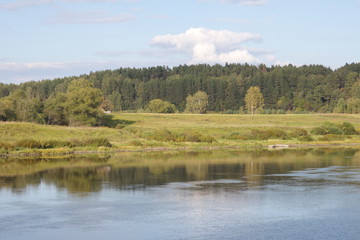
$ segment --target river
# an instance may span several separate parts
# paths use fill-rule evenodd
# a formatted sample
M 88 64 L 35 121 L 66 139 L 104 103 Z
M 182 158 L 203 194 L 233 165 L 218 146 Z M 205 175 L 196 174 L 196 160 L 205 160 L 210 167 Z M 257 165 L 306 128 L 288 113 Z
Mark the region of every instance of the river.
M 285 150 L 273 151 L 214 151 L 180 152 L 124 153 L 109 155 L 98 155 L 43 158 L 0 159 L 0 240 L 85 239 L 259 239 L 358 239 L 360 235 L 360 149 L 345 148 L 341 149 L 328 149 Z

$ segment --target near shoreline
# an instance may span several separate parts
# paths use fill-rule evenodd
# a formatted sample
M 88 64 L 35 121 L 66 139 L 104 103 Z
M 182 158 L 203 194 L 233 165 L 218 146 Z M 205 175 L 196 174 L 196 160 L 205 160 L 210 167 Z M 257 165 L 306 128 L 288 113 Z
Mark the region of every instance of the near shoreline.
M 284 150 L 282 149 L 268 149 L 268 146 L 255 145 L 257 146 L 216 146 L 182 147 L 173 148 L 167 147 L 139 148 L 137 149 L 115 149 L 106 151 L 88 150 L 79 150 L 59 152 L 60 151 L 48 152 L 40 152 L 42 151 L 28 152 L 16 153 L 0 154 L 0 158 L 3 157 L 40 157 L 63 156 L 79 155 L 98 154 L 105 154 L 128 153 L 135 152 L 139 153 L 144 152 L 156 152 L 179 151 L 191 151 L 214 150 L 244 150 L 248 151 L 257 150 L 267 150 L 271 151 Z M 356 146 L 360 146 L 360 143 L 329 143 L 327 144 L 291 144 L 287 149 L 296 149 L 325 148 L 349 147 Z
M 73 127 L 55 126 L 15 122 L 0 122 L 0 157 L 13 156 L 46 156 L 84 154 L 96 154 L 124 152 L 177 151 L 224 149 L 266 149 L 268 145 L 285 144 L 292 148 L 343 147 L 360 145 L 360 135 L 356 134 L 351 135 L 337 134 L 319 135 L 313 133 L 313 129 L 323 126 L 327 122 L 334 125 L 339 125 L 345 122 L 350 123 L 359 131 L 360 127 L 360 116 L 352 114 L 295 114 L 273 115 L 211 114 L 154 114 L 132 113 L 113 113 L 111 117 L 111 121 L 107 127 Z

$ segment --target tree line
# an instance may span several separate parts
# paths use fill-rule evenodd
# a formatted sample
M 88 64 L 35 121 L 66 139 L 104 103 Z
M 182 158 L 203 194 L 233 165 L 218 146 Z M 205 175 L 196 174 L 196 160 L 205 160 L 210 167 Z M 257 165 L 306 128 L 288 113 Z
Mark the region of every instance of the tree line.
M 102 112 L 106 110 L 119 111 L 152 111 L 150 103 L 156 99 L 166 102 L 167 106 L 165 112 L 184 111 L 190 111 L 188 103 L 200 91 L 207 95 L 206 110 L 201 112 L 211 111 L 225 113 L 236 113 L 253 112 L 246 107 L 245 97 L 250 87 L 258 87 L 262 95 L 261 112 L 266 113 L 304 112 L 343 113 L 360 113 L 360 63 L 351 63 L 335 70 L 321 65 L 312 65 L 296 66 L 292 65 L 267 67 L 263 64 L 256 66 L 244 64 L 209 65 L 205 64 L 193 65 L 182 65 L 171 68 L 163 66 L 144 68 L 123 68 L 94 72 L 75 77 L 68 77 L 49 80 L 27 82 L 19 84 L 6 84 L 0 83 L 0 120 L 7 121 L 26 121 L 50 124 L 71 125 L 84 122 L 88 125 L 101 125 Z

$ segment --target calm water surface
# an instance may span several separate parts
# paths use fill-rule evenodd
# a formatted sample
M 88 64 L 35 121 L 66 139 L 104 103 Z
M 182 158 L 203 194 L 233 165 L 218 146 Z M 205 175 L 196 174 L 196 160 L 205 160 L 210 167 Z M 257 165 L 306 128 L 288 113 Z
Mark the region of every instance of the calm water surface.
M 1 159 L 0 164 L 0 239 L 146 239 L 359 239 L 360 233 L 360 151 L 355 149 L 324 149 L 322 150 L 239 152 L 207 152 L 127 153 L 110 156 L 94 156 L 58 159 Z

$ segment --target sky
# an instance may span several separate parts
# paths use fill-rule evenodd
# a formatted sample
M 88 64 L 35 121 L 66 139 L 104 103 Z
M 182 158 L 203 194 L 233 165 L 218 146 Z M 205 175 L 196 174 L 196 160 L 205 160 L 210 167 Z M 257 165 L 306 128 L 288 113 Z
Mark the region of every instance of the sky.
M 313 64 L 319 64 L 335 69 L 352 62 L 360 62 L 360 0 L 179 0 L 4 0 L 0 0 L 0 83 L 17 83 L 85 74 L 94 71 L 125 67 L 138 68 L 156 66 L 174 66 L 188 64 L 208 64 L 245 63 L 256 65 L 263 63 L 269 66 L 291 64 L 299 66 Z

